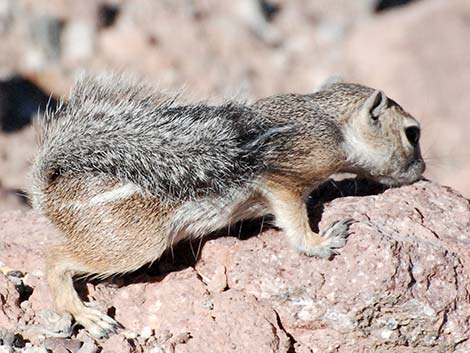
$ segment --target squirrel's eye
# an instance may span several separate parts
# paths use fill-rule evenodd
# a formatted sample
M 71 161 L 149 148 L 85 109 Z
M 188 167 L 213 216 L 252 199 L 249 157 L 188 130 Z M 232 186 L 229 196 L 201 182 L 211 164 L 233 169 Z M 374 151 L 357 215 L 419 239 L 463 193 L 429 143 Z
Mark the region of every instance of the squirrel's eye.
M 415 126 L 413 126 L 405 129 L 405 133 L 408 140 L 412 146 L 416 146 L 418 144 L 420 137 L 420 131 L 419 127 Z

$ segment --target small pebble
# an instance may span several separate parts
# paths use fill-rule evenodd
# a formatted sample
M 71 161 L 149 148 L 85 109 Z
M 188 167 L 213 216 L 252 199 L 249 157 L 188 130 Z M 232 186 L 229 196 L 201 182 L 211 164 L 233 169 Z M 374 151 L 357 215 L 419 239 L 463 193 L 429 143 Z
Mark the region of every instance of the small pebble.
M 44 342 L 44 347 L 49 350 L 53 352 L 77 352 L 80 348 L 82 346 L 82 342 L 78 340 L 74 339 L 57 338 L 53 337 L 51 338 L 46 338 Z
M 220 293 L 226 290 L 228 286 L 228 282 L 226 274 L 226 270 L 225 266 L 222 265 L 217 267 L 214 274 L 212 278 L 208 284 L 208 288 L 209 292 L 214 293 Z
M 130 339 L 136 339 L 137 337 L 137 333 L 133 331 L 128 331 L 126 330 L 121 333 L 127 338 Z
M 0 345 L 0 353 L 13 353 L 13 351 L 12 347 L 11 347 L 7 345 Z
M 140 336 L 145 339 L 147 339 L 152 336 L 154 332 L 153 331 L 149 326 L 145 326 L 141 331 Z
M 4 328 L 0 328 L 0 345 L 7 346 L 13 346 L 14 340 L 15 342 L 15 337 L 14 333 Z
M 21 353 L 48 353 L 48 352 L 45 348 L 41 347 L 34 347 L 30 346 L 32 347 L 27 347 L 21 350 Z
M 155 346 L 151 349 L 150 349 L 149 353 L 165 353 L 165 350 L 161 346 L 157 344 L 156 346 Z
M 8 272 L 7 275 L 8 276 L 20 278 L 24 277 L 24 275 L 21 271 L 17 270 L 12 270 Z

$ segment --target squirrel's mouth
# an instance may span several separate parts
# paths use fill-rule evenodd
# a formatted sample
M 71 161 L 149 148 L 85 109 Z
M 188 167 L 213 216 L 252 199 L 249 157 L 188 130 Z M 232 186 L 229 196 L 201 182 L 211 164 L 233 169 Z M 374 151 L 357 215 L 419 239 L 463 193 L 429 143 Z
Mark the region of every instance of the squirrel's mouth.
M 383 184 L 390 186 L 397 186 L 410 184 L 420 179 L 426 167 L 424 162 L 422 158 L 418 158 L 410 161 L 403 170 L 393 175 L 380 175 L 375 177 L 374 179 Z
M 424 160 L 421 158 L 416 158 L 412 160 L 411 160 L 406 167 L 406 171 L 415 171 L 419 173 L 419 175 L 423 174 L 426 168 L 426 166 Z

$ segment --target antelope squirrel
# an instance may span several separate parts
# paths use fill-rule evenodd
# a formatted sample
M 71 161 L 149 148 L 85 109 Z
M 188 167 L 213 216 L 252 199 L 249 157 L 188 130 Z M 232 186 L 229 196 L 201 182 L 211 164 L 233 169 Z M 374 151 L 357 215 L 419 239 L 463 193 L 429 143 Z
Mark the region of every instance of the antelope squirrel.
M 65 243 L 49 249 L 47 261 L 48 282 L 59 312 L 72 314 L 76 321 L 97 337 L 108 336 L 118 325 L 114 320 L 82 302 L 73 286 L 73 276 L 87 274 L 103 277 L 130 272 L 159 258 L 165 250 L 184 238 L 199 237 L 238 221 L 272 214 L 292 246 L 306 255 L 328 258 L 346 243 L 349 220 L 338 221 L 318 234 L 310 229 L 305 200 L 309 192 L 335 172 L 350 172 L 369 177 L 389 185 L 400 185 L 415 182 L 425 169 L 419 146 L 420 130 L 418 122 L 381 91 L 350 83 L 334 83 L 313 94 L 287 94 L 264 98 L 250 105 L 231 102 L 216 106 L 205 103 L 185 104 L 150 87 L 118 77 L 100 78 L 86 77 L 77 83 L 69 99 L 43 118 L 41 146 L 33 167 L 32 199 L 34 207 L 46 215 L 66 237 Z

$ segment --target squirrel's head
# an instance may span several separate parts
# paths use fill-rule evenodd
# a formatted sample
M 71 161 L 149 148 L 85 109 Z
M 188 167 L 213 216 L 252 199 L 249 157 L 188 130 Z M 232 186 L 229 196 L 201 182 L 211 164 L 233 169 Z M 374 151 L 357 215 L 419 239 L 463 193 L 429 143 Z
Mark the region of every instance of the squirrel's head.
M 419 179 L 425 169 L 425 164 L 421 155 L 419 142 L 420 138 L 420 125 L 411 115 L 406 112 L 395 102 L 386 96 L 382 91 L 370 89 L 370 94 L 363 99 L 358 100 L 357 105 L 343 125 L 344 140 L 343 145 L 349 166 L 354 172 L 374 179 L 389 185 L 399 185 L 411 183 Z

